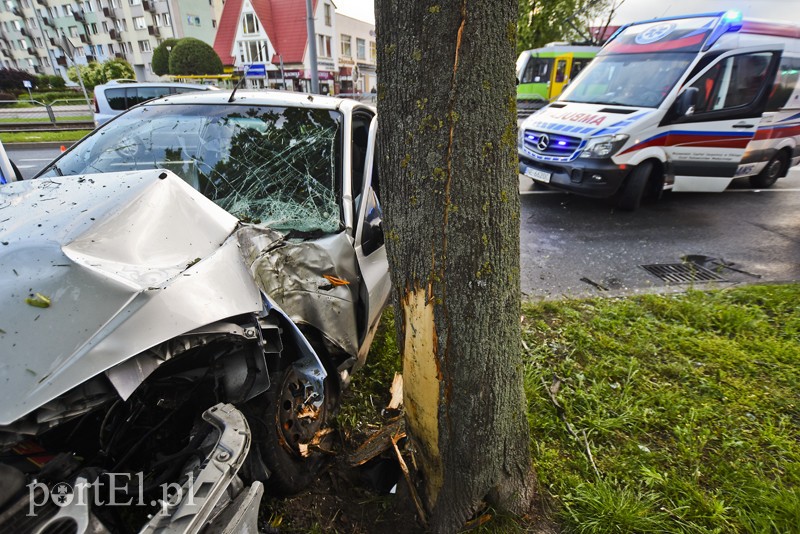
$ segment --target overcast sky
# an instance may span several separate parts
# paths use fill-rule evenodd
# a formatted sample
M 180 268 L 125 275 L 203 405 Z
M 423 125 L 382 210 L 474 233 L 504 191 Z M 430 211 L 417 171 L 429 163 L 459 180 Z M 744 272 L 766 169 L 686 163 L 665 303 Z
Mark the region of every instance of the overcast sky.
M 664 16 L 708 12 L 732 10 L 740 10 L 747 18 L 769 19 L 790 22 L 800 23 L 800 0 L 635 0 L 625 0 L 612 24 L 620 24 Z M 374 22 L 373 0 L 333 0 L 339 12 L 345 15 L 370 22 Z

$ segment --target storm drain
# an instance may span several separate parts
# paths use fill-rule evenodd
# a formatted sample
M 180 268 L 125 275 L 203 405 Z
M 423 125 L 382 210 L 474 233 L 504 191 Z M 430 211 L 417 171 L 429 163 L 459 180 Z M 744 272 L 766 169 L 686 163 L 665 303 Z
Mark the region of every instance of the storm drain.
M 641 267 L 653 275 L 668 283 L 675 283 L 673 284 L 704 282 L 717 281 L 725 281 L 725 279 L 718 274 L 704 267 L 691 263 L 677 263 L 675 264 L 658 264 L 642 265 Z

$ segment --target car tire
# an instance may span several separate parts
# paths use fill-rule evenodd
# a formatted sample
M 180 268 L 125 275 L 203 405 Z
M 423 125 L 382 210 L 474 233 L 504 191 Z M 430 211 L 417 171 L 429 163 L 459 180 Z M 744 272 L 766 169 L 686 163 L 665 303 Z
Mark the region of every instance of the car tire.
M 750 185 L 755 188 L 763 189 L 771 187 L 778 179 L 785 174 L 788 161 L 785 152 L 779 151 L 773 156 L 762 171 L 758 174 L 749 178 Z
M 265 490 L 272 495 L 289 495 L 298 493 L 309 486 L 324 465 L 327 454 L 318 449 L 329 444 L 332 433 L 328 434 L 321 444 L 308 446 L 308 456 L 303 456 L 300 451 L 300 444 L 308 445 L 315 436 L 328 429 L 338 408 L 339 401 L 337 376 L 329 373 L 324 382 L 325 401 L 316 412 L 308 410 L 309 406 L 303 403 L 303 378 L 291 364 L 286 369 L 270 374 L 270 389 L 249 402 L 246 411 L 251 428 L 253 439 L 252 447 L 256 448 L 270 476 L 265 484 Z
M 618 208 L 624 211 L 635 211 L 640 207 L 648 182 L 652 173 L 653 167 L 652 162 L 647 161 L 637 166 L 631 173 L 618 201 Z

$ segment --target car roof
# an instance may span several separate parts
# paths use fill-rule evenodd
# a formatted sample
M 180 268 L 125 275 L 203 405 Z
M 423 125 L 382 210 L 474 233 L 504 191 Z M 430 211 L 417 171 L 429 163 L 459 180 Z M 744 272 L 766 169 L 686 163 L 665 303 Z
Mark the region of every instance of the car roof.
M 97 86 L 95 89 L 103 89 L 111 87 L 119 88 L 136 87 L 180 87 L 187 88 L 210 89 L 219 89 L 217 86 L 191 83 L 173 82 L 160 82 L 156 81 L 150 82 L 139 82 L 124 80 L 111 80 L 105 84 Z
M 374 110 L 374 107 L 368 105 L 352 99 L 277 90 L 236 90 L 232 104 L 249 105 L 285 106 L 349 111 L 356 107 L 361 107 Z M 219 90 L 202 92 L 170 95 L 149 101 L 141 105 L 201 104 L 217 105 L 228 104 L 232 90 Z

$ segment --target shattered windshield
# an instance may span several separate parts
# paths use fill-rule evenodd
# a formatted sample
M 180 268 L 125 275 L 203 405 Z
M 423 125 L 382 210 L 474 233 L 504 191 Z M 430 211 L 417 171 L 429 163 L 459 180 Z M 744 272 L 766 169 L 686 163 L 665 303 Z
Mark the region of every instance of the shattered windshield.
M 171 104 L 145 106 L 131 111 L 101 128 L 48 168 L 42 176 L 52 176 L 162 168 L 172 171 L 221 207 L 242 220 L 281 230 L 336 232 L 340 229 L 340 214 L 337 191 L 342 116 L 337 112 L 319 109 L 228 104 L 224 105 Z

